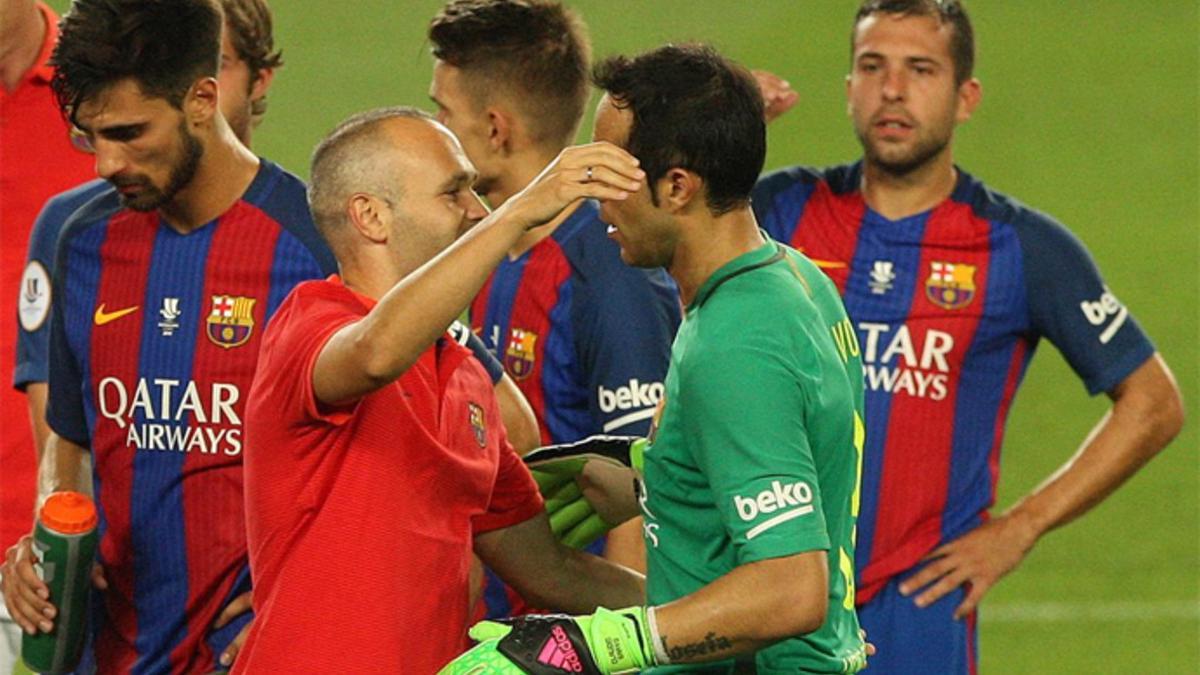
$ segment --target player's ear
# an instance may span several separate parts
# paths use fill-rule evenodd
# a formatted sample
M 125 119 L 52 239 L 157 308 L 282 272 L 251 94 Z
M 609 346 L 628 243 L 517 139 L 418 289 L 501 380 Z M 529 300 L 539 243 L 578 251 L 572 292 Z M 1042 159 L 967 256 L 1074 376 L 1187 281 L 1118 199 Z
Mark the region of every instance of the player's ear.
M 347 203 L 347 217 L 351 225 L 359 235 L 376 244 L 386 243 L 388 234 L 386 213 L 391 209 L 385 202 L 376 196 L 368 193 L 353 193 Z
M 958 102 L 956 114 L 956 122 L 961 123 L 965 122 L 970 118 L 974 111 L 981 101 L 983 93 L 980 81 L 976 78 L 971 78 L 958 86 Z
M 695 203 L 697 197 L 703 199 L 703 181 L 696 173 L 677 167 L 668 170 L 656 183 L 655 190 L 662 208 L 672 212 L 679 212 L 685 210 Z
M 257 71 L 251 88 L 250 97 L 250 101 L 257 101 L 265 97 L 273 81 L 275 70 L 274 68 L 262 68 Z
M 217 80 L 213 77 L 203 77 L 196 80 L 192 85 L 185 96 L 183 104 L 183 111 L 189 123 L 197 125 L 209 122 L 216 113 L 218 106 L 218 87 Z
M 501 108 L 493 106 L 486 109 L 488 128 L 488 146 L 495 153 L 503 155 L 507 154 L 510 149 L 514 127 L 514 121 L 510 113 Z

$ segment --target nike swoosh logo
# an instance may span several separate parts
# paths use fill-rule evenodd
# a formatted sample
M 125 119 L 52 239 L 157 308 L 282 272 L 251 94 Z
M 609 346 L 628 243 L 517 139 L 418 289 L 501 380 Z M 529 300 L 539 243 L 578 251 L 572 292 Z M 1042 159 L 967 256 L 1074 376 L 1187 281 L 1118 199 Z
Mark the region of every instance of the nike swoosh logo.
M 813 258 L 806 253 L 803 248 L 798 249 L 798 251 L 807 256 L 818 268 L 825 269 L 838 269 L 847 267 L 847 264 L 839 261 L 819 259 Z
M 94 320 L 95 325 L 101 326 L 121 318 L 138 310 L 140 306 L 134 306 L 110 312 L 105 312 L 105 303 L 102 303 L 95 309 Z

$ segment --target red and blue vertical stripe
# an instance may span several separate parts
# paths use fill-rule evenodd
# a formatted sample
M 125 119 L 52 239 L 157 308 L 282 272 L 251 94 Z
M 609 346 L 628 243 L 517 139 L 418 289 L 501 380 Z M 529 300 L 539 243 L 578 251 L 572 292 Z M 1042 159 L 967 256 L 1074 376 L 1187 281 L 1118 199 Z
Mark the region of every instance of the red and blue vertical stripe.
M 977 526 L 994 500 L 999 448 L 1008 409 L 1032 352 L 1020 245 L 1015 228 L 992 218 L 980 185 L 964 173 L 951 199 L 929 211 L 893 222 L 867 208 L 858 189 L 861 167 L 854 165 L 821 171 L 793 168 L 764 178 L 754 196 L 760 224 L 773 236 L 805 252 L 835 281 L 857 328 L 867 370 L 866 411 L 867 436 L 856 557 L 860 603 L 866 602 L 893 576 L 908 569 L 939 544 Z M 956 309 L 939 306 L 925 290 L 936 262 L 973 266 L 974 294 L 970 302 Z M 948 363 L 943 392 L 899 386 L 882 375 L 913 366 L 927 378 L 937 377 L 938 348 L 948 338 L 955 346 L 942 356 Z M 935 341 L 927 359 L 927 340 Z M 908 332 L 908 345 L 898 333 Z
M 216 632 L 211 624 L 231 598 L 249 589 L 242 493 L 241 417 L 257 359 L 258 342 L 271 313 L 294 284 L 332 272 L 332 260 L 309 220 L 302 183 L 266 161 L 245 196 L 217 219 L 185 235 L 159 222 L 159 215 L 116 209 L 115 194 L 88 205 L 97 212 L 77 214 L 62 236 L 55 325 L 65 329 L 51 338 L 54 353 L 68 355 L 51 363 L 51 424 L 60 435 L 92 448 L 101 521 L 100 554 L 109 577 L 104 623 L 94 641 L 99 668 L 115 672 L 182 672 L 214 669 L 217 656 L 250 617 L 245 616 Z M 244 344 L 228 347 L 209 337 L 207 321 L 217 295 L 254 299 L 251 334 Z M 179 328 L 166 336 L 159 311 L 168 297 L 177 302 Z M 138 310 L 97 326 L 92 313 L 101 303 L 106 314 L 134 307 Z M 189 386 L 194 386 L 203 411 L 180 407 Z M 139 397 L 139 382 L 149 395 Z

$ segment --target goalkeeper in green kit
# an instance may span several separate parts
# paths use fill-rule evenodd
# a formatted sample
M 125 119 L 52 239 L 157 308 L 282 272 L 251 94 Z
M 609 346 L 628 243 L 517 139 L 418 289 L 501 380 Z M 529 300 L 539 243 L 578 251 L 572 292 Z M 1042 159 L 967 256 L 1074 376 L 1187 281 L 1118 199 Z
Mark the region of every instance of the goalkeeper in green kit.
M 600 212 L 627 265 L 666 268 L 678 284 L 687 313 L 673 347 L 664 395 L 648 442 L 612 438 L 538 451 L 526 458 L 539 480 L 556 533 L 568 544 L 582 545 L 606 528 L 640 513 L 645 520 L 648 606 L 599 611 L 588 616 L 532 616 L 478 624 L 470 632 L 481 643 L 445 668 L 442 673 L 513 673 L 732 672 L 753 666 L 760 673 L 835 673 L 862 670 L 867 654 L 854 611 L 854 538 L 862 444 L 862 369 L 857 342 L 833 283 L 809 259 L 761 234 L 748 200 L 765 158 L 763 107 L 758 88 L 746 71 L 703 46 L 667 46 L 633 58 L 616 57 L 598 65 L 593 79 L 606 93 L 597 110 L 594 139 L 622 146 L 639 160 L 648 185 L 625 200 L 604 201 Z

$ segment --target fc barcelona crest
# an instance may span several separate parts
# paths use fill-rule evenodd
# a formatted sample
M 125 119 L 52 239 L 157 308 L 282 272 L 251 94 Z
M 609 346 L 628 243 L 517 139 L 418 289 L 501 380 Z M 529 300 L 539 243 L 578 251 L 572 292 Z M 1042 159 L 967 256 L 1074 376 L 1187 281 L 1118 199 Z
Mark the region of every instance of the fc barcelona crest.
M 206 320 L 206 332 L 208 337 L 214 344 L 227 349 L 245 344 L 251 336 L 254 326 L 253 309 L 257 299 L 238 296 L 214 295 L 212 309 Z
M 536 356 L 535 347 L 538 335 L 534 332 L 518 328 L 512 328 L 510 338 L 505 350 L 504 365 L 508 373 L 516 380 L 522 380 L 528 377 L 533 372 Z
M 469 418 L 476 442 L 482 448 L 486 447 L 486 420 L 483 408 L 475 402 L 468 402 Z
M 977 266 L 958 263 L 935 261 L 931 263 L 931 272 L 926 282 L 926 296 L 933 304 L 948 310 L 962 309 L 971 303 L 976 293 L 974 277 Z

